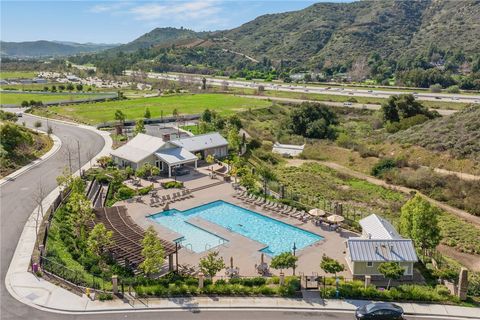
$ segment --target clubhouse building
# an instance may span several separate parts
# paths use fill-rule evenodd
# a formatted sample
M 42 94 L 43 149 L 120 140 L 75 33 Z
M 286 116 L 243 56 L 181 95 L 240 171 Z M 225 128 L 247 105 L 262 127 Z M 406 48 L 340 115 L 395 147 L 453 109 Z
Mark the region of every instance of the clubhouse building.
M 205 134 L 180 138 L 166 141 L 164 139 L 144 134 L 138 134 L 124 145 L 117 149 L 111 152 L 112 160 L 120 167 L 131 167 L 136 170 L 146 163 L 156 166 L 165 174 L 172 177 L 172 169 L 187 165 L 197 168 L 197 160 L 204 159 L 211 154 L 216 158 L 221 158 L 227 156 L 228 152 L 228 142 L 217 132 Z

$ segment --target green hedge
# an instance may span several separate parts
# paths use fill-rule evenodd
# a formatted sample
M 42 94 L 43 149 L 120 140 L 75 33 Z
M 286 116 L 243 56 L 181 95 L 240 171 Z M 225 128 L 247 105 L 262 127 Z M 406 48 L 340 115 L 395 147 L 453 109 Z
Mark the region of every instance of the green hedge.
M 351 282 L 340 282 L 339 287 L 339 296 L 343 298 L 379 299 L 389 301 L 416 301 L 439 302 L 451 302 L 458 303 L 459 301 L 457 297 L 451 295 L 446 287 L 442 285 L 438 285 L 434 287 L 422 285 L 402 285 L 386 290 L 378 289 L 374 286 L 365 287 L 363 281 L 353 281 Z M 323 290 L 323 298 L 332 298 L 336 296 L 336 289 L 334 285 L 332 285 Z
M 140 297 L 154 296 L 156 297 L 179 296 L 204 294 L 211 295 L 234 295 L 249 296 L 253 295 L 272 296 L 294 296 L 296 292 L 300 289 L 300 283 L 297 277 L 286 277 L 284 285 L 279 286 L 277 276 L 269 279 L 260 277 L 252 278 L 234 278 L 227 281 L 222 279 L 218 280 L 214 283 L 210 280 L 205 280 L 203 289 L 198 288 L 198 279 L 194 278 L 188 278 L 182 279 L 178 278 L 168 278 L 164 280 L 158 279 L 158 281 L 141 281 L 144 283 L 133 287 Z
M 176 188 L 183 188 L 183 183 L 178 181 L 170 181 L 161 184 L 163 188 L 167 189 Z

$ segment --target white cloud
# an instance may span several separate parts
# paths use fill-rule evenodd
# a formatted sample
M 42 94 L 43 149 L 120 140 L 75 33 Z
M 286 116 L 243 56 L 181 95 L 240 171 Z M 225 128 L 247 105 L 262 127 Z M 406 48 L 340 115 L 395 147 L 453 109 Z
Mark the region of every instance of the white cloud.
M 121 2 L 108 3 L 98 4 L 90 8 L 90 12 L 95 13 L 119 13 L 117 12 L 131 5 L 131 3 L 127 1 L 119 1 Z
M 131 8 L 128 12 L 132 13 L 137 20 L 155 20 L 159 19 L 180 20 L 186 21 L 194 19 L 203 19 L 215 17 L 215 15 L 221 11 L 220 5 L 218 6 L 219 2 L 214 0 L 193 0 L 195 1 L 181 2 L 179 1 L 175 2 L 161 3 L 151 3 Z

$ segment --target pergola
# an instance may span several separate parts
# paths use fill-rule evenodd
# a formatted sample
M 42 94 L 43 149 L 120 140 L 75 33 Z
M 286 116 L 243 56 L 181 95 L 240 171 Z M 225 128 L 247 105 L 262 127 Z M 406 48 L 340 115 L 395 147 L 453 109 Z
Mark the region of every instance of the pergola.
M 183 148 L 179 147 L 177 148 L 159 150 L 155 152 L 155 156 L 168 166 L 168 177 L 171 177 L 171 171 L 172 167 L 176 167 L 176 166 L 188 163 L 194 163 L 195 169 L 197 168 L 197 164 L 198 158 L 194 154 Z

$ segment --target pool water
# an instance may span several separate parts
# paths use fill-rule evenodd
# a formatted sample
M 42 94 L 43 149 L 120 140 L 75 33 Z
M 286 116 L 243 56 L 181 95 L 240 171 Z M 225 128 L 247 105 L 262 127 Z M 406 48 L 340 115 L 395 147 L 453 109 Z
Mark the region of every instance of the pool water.
M 182 235 L 178 240 L 183 246 L 196 252 L 202 252 L 228 241 L 190 223 L 186 220 L 196 217 L 209 221 L 265 245 L 261 251 L 269 255 L 274 256 L 284 252 L 291 252 L 295 242 L 296 250 L 300 250 L 324 238 L 323 237 L 296 227 L 229 203 L 222 201 L 216 201 L 211 203 L 197 207 L 184 211 L 180 211 L 175 209 L 156 214 L 150 217 L 154 221 Z

